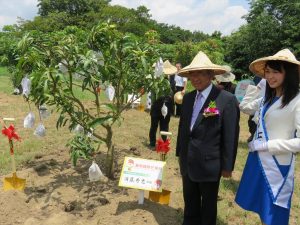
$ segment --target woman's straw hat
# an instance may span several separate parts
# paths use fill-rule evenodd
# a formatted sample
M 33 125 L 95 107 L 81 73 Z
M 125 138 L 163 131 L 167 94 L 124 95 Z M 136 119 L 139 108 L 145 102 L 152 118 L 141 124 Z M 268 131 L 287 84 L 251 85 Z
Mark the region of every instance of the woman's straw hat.
M 233 82 L 235 80 L 235 76 L 234 74 L 230 72 L 226 72 L 226 73 L 220 75 L 216 75 L 215 78 L 218 82 Z
M 163 64 L 163 73 L 166 75 L 171 75 L 177 73 L 177 68 L 170 63 L 169 60 L 166 60 Z
M 266 62 L 272 60 L 276 60 L 289 62 L 294 64 L 298 65 L 299 69 L 299 73 L 300 71 L 300 63 L 289 49 L 283 49 L 276 53 L 275 55 L 266 57 L 260 58 L 252 62 L 249 67 L 250 71 L 259 76 L 264 77 L 264 71 Z
M 179 91 L 175 93 L 174 97 L 174 101 L 178 104 L 182 104 L 183 99 L 183 95 L 181 91 Z
M 179 71 L 179 75 L 185 77 L 187 77 L 188 76 L 190 72 L 195 71 L 205 70 L 209 70 L 213 71 L 213 74 L 216 75 L 223 74 L 227 72 L 226 68 L 222 67 L 224 66 L 217 65 L 212 63 L 206 54 L 201 51 L 195 56 L 195 57 L 191 63 L 191 64 L 185 67 Z

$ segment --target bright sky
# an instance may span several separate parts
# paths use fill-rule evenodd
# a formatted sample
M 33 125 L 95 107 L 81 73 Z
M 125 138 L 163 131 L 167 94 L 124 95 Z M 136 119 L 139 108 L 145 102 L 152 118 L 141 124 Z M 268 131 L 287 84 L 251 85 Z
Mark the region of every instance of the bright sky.
M 159 22 L 176 25 L 189 30 L 194 31 L 196 30 L 205 32 L 210 34 L 216 30 L 220 31 L 224 34 L 229 34 L 233 31 L 238 29 L 239 26 L 245 23 L 245 20 L 241 18 L 243 15 L 247 14 L 249 7 L 247 0 L 172 0 L 112 0 L 111 4 L 115 5 L 116 4 L 131 8 L 136 8 L 141 5 L 145 5 L 149 9 L 153 19 Z M 0 0 L 0 29 L 5 25 L 16 23 L 18 17 L 28 20 L 32 20 L 37 14 L 37 0 Z

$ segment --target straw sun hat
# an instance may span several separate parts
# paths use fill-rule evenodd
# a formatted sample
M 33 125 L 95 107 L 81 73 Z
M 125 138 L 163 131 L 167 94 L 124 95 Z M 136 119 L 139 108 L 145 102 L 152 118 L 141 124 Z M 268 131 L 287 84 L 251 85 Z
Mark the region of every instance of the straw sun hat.
M 213 71 L 213 74 L 216 75 L 224 74 L 224 73 L 228 72 L 227 69 L 222 66 L 218 65 L 212 63 L 206 54 L 201 51 L 195 56 L 195 57 L 191 63 L 191 64 L 185 67 L 179 71 L 179 75 L 185 77 L 187 77 L 188 76 L 190 72 L 195 71 L 205 70 L 209 70 Z
M 216 75 L 215 77 L 218 82 L 233 82 L 235 80 L 235 76 L 234 74 L 230 72 L 226 72 L 226 73 L 220 75 Z
M 166 60 L 163 64 L 163 73 L 166 75 L 171 75 L 177 73 L 177 68 L 170 63 L 169 60 Z
M 266 62 L 272 60 L 276 60 L 289 62 L 294 64 L 298 65 L 299 69 L 299 74 L 300 72 L 300 63 L 289 49 L 284 49 L 274 54 L 276 55 L 260 58 L 252 62 L 249 67 L 250 71 L 259 76 L 264 77 L 264 71 Z

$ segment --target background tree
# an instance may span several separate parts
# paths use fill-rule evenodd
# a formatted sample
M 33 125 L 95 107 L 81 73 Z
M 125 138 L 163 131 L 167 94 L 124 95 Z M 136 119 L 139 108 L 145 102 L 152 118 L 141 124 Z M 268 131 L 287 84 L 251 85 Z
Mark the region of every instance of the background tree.
M 245 73 L 249 73 L 248 66 L 250 62 L 259 57 L 272 54 L 283 48 L 289 48 L 300 58 L 300 34 L 299 29 L 300 19 L 299 15 L 300 11 L 300 4 L 298 0 L 263 0 L 249 1 L 250 7 L 249 14 L 244 17 L 248 22 L 231 35 L 224 37 L 218 30 L 209 35 L 199 31 L 192 32 L 181 28 L 177 26 L 158 22 L 152 19 L 149 9 L 145 6 L 141 6 L 136 9 L 131 9 L 116 5 L 110 5 L 110 1 L 106 0 L 78 0 L 74 1 L 68 0 L 40 0 L 38 5 L 40 15 L 36 17 L 33 21 L 24 21 L 19 25 L 20 31 L 23 34 L 29 31 L 51 32 L 63 30 L 66 26 L 75 26 L 83 30 L 89 31 L 99 22 L 105 22 L 109 20 L 117 24 L 117 28 L 120 32 L 133 34 L 139 38 L 143 38 L 149 30 L 155 30 L 159 37 L 159 41 L 156 45 L 162 50 L 161 54 L 164 60 L 168 59 L 173 62 L 180 61 L 185 65 L 189 64 L 191 60 L 197 51 L 202 50 L 209 54 L 217 61 L 230 63 L 234 71 L 237 75 L 241 75 Z M 3 35 L 9 36 L 15 34 L 12 32 L 7 32 Z
M 232 64 L 235 69 L 237 73 L 249 73 L 248 67 L 251 62 L 256 59 L 267 55 L 271 55 L 275 53 L 280 50 L 283 46 L 280 41 L 283 37 L 280 27 L 279 22 L 275 20 L 270 16 L 265 14 L 261 14 L 252 22 L 240 28 L 238 32 L 233 33 L 227 40 L 227 56 L 226 60 Z
M 205 41 L 200 42 L 198 43 L 188 42 L 184 42 L 178 43 L 174 46 L 176 46 L 176 54 L 175 61 L 177 62 L 181 62 L 183 66 L 185 66 L 189 65 L 195 56 L 199 51 L 202 51 L 206 53 L 212 61 L 213 62 L 217 64 L 225 64 L 224 60 L 225 48 L 224 43 L 222 39 L 216 39 L 210 38 Z
M 23 33 L 21 31 L 20 27 L 17 25 L 8 25 L 3 27 L 2 32 L 0 32 L 0 66 L 4 66 L 7 67 L 11 75 L 10 78 L 12 82 L 14 88 L 18 87 L 20 84 L 22 77 L 22 75 L 18 74 L 15 69 L 18 62 L 17 57 L 18 59 L 18 55 L 16 50 L 17 48 L 17 44 L 22 37 Z
M 226 61 L 230 62 L 238 73 L 248 73 L 248 65 L 255 59 L 267 55 L 271 55 L 284 48 L 290 48 L 299 58 L 300 54 L 300 32 L 299 27 L 300 19 L 299 15 L 300 11 L 300 2 L 296 0 L 259 0 L 255 1 L 250 1 L 250 13 L 246 16 L 247 24 L 240 27 L 238 31 L 234 33 L 226 39 Z
M 110 1 L 111 0 L 38 0 L 38 14 L 42 16 L 47 16 L 51 13 L 55 13 L 64 12 L 70 15 L 75 15 L 77 16 L 85 14 L 91 11 L 100 12 L 103 7 L 107 5 Z

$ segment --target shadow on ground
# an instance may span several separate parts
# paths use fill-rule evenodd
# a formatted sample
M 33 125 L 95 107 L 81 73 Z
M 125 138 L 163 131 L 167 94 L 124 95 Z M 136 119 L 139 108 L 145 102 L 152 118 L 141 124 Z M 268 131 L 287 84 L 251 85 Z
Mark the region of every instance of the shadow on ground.
M 151 213 L 152 213 L 156 220 L 159 225 L 180 225 L 182 222 L 182 216 L 183 214 L 182 209 L 175 209 L 171 207 L 166 205 L 162 205 L 158 203 L 153 202 L 149 200 L 145 199 L 145 201 L 143 205 L 141 205 L 137 204 L 137 201 L 119 202 L 116 212 L 116 215 L 119 215 L 127 211 L 132 211 L 138 209 L 146 210 L 147 211 Z

